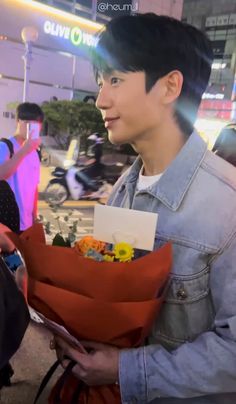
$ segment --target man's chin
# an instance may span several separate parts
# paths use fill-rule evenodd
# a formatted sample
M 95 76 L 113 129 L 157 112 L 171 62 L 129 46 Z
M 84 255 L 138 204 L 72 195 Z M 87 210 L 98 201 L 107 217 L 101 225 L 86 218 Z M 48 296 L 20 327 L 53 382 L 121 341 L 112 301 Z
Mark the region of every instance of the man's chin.
M 108 138 L 110 142 L 111 143 L 116 146 L 120 146 L 121 145 L 126 144 L 128 143 L 127 139 L 124 138 L 124 137 L 112 134 L 113 133 L 108 133 Z

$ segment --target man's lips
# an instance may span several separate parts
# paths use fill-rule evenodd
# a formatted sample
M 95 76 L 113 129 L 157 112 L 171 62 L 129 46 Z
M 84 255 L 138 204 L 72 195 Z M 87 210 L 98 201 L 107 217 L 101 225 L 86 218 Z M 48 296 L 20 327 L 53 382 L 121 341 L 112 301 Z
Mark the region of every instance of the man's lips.
M 105 125 L 106 128 L 110 128 L 113 124 L 113 123 L 119 119 L 119 117 L 115 117 L 111 118 L 106 118 L 104 119 Z

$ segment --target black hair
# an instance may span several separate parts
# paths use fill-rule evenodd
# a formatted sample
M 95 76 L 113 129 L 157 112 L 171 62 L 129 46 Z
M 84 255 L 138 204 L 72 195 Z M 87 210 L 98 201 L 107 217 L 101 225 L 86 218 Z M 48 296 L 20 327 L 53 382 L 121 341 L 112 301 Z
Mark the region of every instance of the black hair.
M 212 150 L 217 155 L 221 157 L 236 167 L 236 123 L 234 124 L 230 124 L 224 127 L 217 138 Z
M 18 105 L 16 112 L 16 116 L 17 120 L 30 121 L 36 121 L 43 122 L 44 118 L 44 114 L 41 108 L 37 104 L 33 103 L 26 102 Z
M 97 45 L 92 53 L 92 59 L 96 76 L 100 73 L 109 73 L 113 70 L 117 70 L 125 72 L 130 72 L 143 71 L 146 76 L 146 90 L 148 93 L 156 81 L 173 70 L 179 70 L 182 74 L 184 79 L 181 93 L 176 103 L 175 117 L 180 128 L 185 134 L 190 135 L 193 129 L 193 125 L 195 120 L 202 95 L 207 86 L 210 75 L 213 58 L 213 54 L 210 42 L 206 35 L 194 27 L 167 16 L 161 16 L 151 13 L 128 16 L 121 16 L 110 21 L 106 26 L 98 35 L 98 40 Z

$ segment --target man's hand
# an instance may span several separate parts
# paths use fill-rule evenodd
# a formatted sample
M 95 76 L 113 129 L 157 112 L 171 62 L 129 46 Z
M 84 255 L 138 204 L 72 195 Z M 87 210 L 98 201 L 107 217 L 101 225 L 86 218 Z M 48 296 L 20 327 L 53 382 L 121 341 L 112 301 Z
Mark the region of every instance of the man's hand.
M 14 174 L 18 168 L 19 165 L 26 155 L 30 154 L 30 153 L 38 148 L 41 143 L 41 139 L 40 138 L 36 139 L 30 139 L 32 138 L 25 140 L 24 142 L 18 151 L 10 158 L 2 164 L 1 163 L 0 178 L 2 180 L 6 180 Z
M 26 140 L 25 141 L 22 147 L 22 150 L 24 150 L 25 154 L 28 154 L 35 150 L 37 150 L 41 143 L 41 139 L 40 137 L 36 139 L 32 139 L 30 138 Z
M 7 232 L 11 232 L 11 230 L 7 227 L 4 225 L 0 223 L 0 250 L 2 250 L 4 252 L 10 252 L 14 250 L 15 249 L 15 245 L 13 243 L 8 237 L 5 233 Z
M 82 345 L 90 350 L 89 353 L 82 353 L 76 349 L 71 347 L 69 344 L 62 339 L 56 336 L 55 339 L 55 346 L 58 358 L 61 360 L 63 366 L 66 367 L 69 361 L 63 358 L 66 356 L 76 361 L 77 365 L 73 369 L 73 374 L 89 386 L 94 386 L 112 384 L 118 382 L 119 355 L 119 351 L 117 348 L 104 344 L 93 342 L 83 341 Z

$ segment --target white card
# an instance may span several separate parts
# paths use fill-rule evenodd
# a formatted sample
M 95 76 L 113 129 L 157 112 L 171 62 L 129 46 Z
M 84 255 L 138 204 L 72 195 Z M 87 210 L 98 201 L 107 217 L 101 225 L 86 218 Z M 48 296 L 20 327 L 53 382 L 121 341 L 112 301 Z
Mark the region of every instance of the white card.
M 152 251 L 154 247 L 154 244 L 158 214 L 154 213 L 128 209 L 101 205 L 95 205 L 94 216 L 94 232 L 93 234 L 95 239 L 110 243 L 126 242 L 131 244 L 135 248 Z

